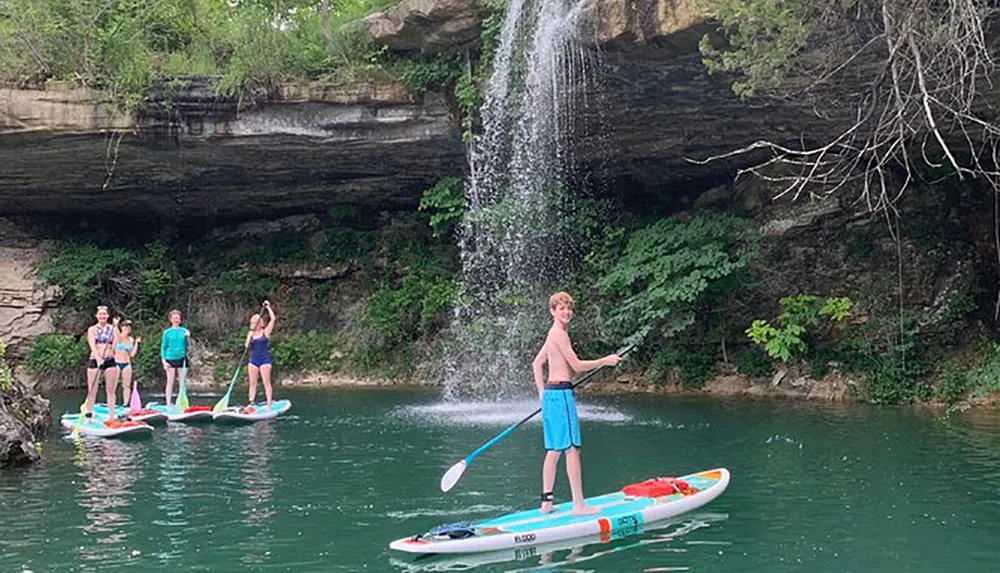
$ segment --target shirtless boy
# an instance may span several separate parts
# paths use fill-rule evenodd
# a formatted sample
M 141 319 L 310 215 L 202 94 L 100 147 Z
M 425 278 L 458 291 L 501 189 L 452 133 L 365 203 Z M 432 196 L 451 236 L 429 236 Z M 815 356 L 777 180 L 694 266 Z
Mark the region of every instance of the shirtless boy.
M 553 510 L 553 490 L 558 463 L 561 453 L 566 451 L 566 467 L 572 493 L 573 515 L 587 515 L 597 513 L 599 509 L 585 505 L 582 484 L 582 476 L 579 449 L 582 445 L 571 383 L 573 372 L 585 372 L 604 365 L 615 367 L 622 358 L 614 353 L 598 360 L 579 360 L 573 349 L 566 329 L 573 316 L 573 299 L 567 292 L 557 292 L 550 297 L 550 313 L 554 319 L 544 344 L 533 361 L 533 373 L 541 402 L 545 448 L 547 452 L 543 464 L 541 507 L 540 511 L 544 514 Z M 544 364 L 548 362 L 548 383 L 544 382 Z

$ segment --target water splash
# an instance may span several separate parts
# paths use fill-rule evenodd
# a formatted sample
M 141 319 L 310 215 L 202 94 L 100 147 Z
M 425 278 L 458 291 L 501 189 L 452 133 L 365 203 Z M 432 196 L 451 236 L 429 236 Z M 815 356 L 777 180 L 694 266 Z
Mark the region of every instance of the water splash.
M 425 405 L 399 407 L 393 412 L 394 416 L 411 422 L 419 422 L 436 425 L 461 426 L 507 426 L 517 422 L 538 408 L 540 403 L 536 400 L 527 400 L 492 402 L 481 401 L 471 402 L 461 402 L 455 401 Z M 629 414 L 610 406 L 587 404 L 578 404 L 578 416 L 581 421 L 614 424 L 633 423 L 633 417 Z M 532 422 L 536 424 L 541 422 L 540 417 L 536 416 Z
M 460 303 L 453 329 L 456 340 L 443 374 L 446 398 L 481 393 L 504 397 L 532 390 L 530 362 L 544 335 L 549 318 L 545 304 L 548 292 L 561 287 L 573 258 L 568 213 L 572 207 L 569 179 L 573 163 L 571 142 L 582 127 L 587 89 L 597 75 L 597 52 L 580 41 L 587 0 L 509 0 L 481 114 L 484 128 L 470 151 L 470 179 L 467 189 L 467 214 L 460 240 L 462 263 Z

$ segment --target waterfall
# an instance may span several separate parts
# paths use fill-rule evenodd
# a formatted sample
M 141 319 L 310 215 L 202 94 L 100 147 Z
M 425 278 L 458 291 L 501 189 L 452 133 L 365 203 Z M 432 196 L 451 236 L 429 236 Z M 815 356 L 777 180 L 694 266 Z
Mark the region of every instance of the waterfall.
M 551 319 L 547 311 L 547 297 L 553 289 L 565 289 L 564 280 L 574 258 L 567 215 L 573 204 L 569 178 L 573 161 L 570 143 L 587 105 L 585 94 L 597 71 L 596 52 L 582 43 L 580 31 L 587 0 L 509 0 L 481 112 L 483 127 L 470 152 L 470 178 L 466 187 L 467 211 L 459 243 L 463 267 L 458 308 L 453 326 L 454 339 L 445 362 L 444 384 L 446 397 L 467 394 L 503 396 L 531 389 L 531 359 L 541 343 Z

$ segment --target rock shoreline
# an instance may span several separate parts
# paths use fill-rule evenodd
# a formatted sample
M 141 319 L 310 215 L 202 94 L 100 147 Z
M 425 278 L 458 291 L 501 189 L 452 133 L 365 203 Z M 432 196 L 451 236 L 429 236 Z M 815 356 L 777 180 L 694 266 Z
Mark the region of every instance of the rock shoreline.
M 0 391 L 0 468 L 27 466 L 41 459 L 40 442 L 47 432 L 52 422 L 49 401 L 40 396 L 15 380 L 9 390 Z

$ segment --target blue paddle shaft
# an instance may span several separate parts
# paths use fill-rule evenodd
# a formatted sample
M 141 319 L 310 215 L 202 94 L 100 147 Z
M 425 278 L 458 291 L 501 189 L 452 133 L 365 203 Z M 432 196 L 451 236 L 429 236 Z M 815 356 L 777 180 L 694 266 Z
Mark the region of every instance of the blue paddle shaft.
M 541 408 L 538 408 L 532 413 L 513 425 L 509 427 L 468 455 L 464 460 L 467 466 L 475 458 L 496 443 L 509 435 L 522 425 L 541 412 Z M 580 386 L 604 368 L 604 364 L 583 376 L 578 382 L 572 384 L 571 389 Z M 624 356 L 634 348 L 636 344 L 630 344 L 623 349 L 616 353 L 620 356 Z

